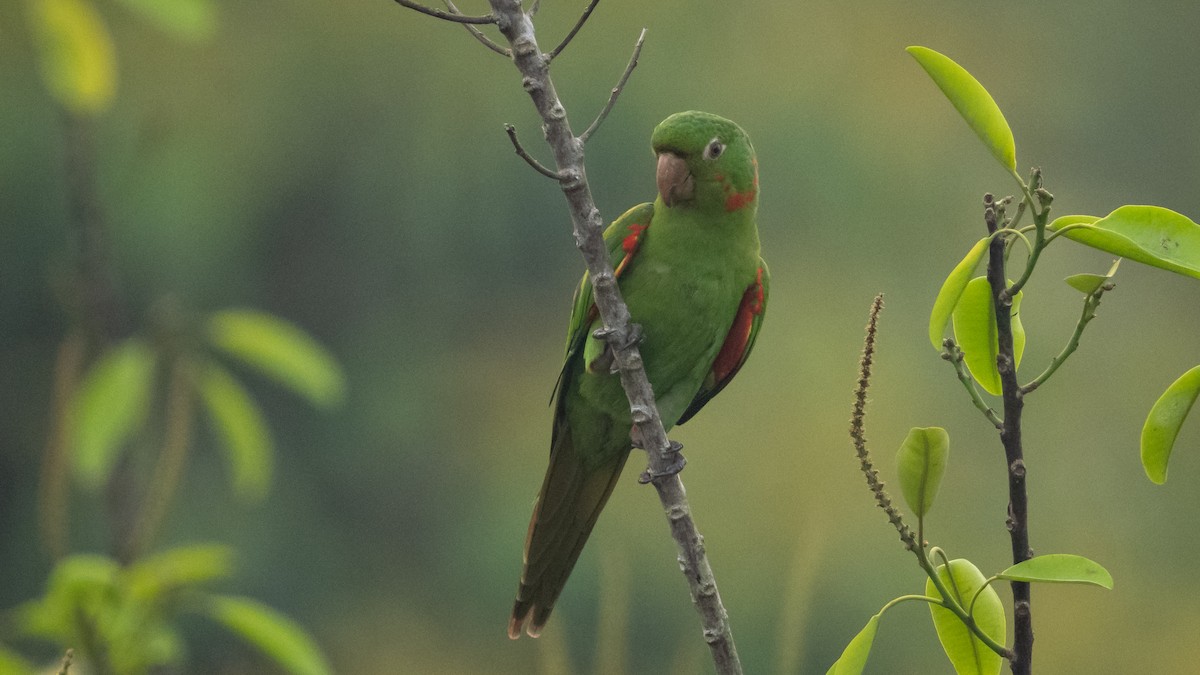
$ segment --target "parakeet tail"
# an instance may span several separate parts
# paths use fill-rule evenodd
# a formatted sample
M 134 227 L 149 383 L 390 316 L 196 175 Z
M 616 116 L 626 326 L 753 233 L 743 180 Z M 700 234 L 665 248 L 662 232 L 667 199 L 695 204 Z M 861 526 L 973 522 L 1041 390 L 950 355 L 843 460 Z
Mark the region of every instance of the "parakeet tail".
M 524 626 L 531 637 L 537 637 L 546 623 L 558 597 L 620 475 L 629 453 L 627 448 L 604 456 L 601 461 L 586 462 L 574 447 L 569 429 L 563 426 L 555 436 L 549 466 L 531 518 L 525 546 L 523 569 L 508 628 L 508 637 L 518 639 Z

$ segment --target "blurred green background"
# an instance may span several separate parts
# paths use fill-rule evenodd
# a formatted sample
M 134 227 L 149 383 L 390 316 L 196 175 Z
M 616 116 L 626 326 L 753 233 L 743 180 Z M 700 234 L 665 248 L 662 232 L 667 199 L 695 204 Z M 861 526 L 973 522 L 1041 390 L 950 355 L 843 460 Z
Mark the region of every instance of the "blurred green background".
M 705 672 L 710 665 L 655 495 L 626 472 L 541 640 L 504 637 L 529 512 L 546 463 L 550 409 L 571 292 L 582 268 L 560 192 L 513 155 L 501 124 L 514 123 L 533 153 L 546 158 L 535 115 L 513 67 L 453 27 L 384 1 L 221 1 L 212 39 L 188 43 L 151 29 L 115 3 L 97 2 L 115 40 L 121 80 L 113 108 L 97 119 L 98 177 L 122 293 L 139 318 L 165 292 L 197 312 L 247 305 L 285 316 L 312 331 L 344 362 L 350 387 L 347 406 L 329 417 L 252 378 L 278 441 L 278 475 L 268 502 L 254 508 L 233 500 L 210 430 L 201 427 L 184 488 L 161 544 L 222 540 L 240 551 L 235 591 L 269 602 L 309 627 L 339 672 Z M 867 432 L 884 475 L 909 426 L 944 425 L 951 434 L 951 465 L 928 528 L 931 541 L 991 572 L 1006 566 L 1004 459 L 997 439 L 924 337 L 929 308 L 944 276 L 982 231 L 980 195 L 1015 188 L 903 48 L 922 43 L 954 57 L 991 89 L 1016 134 L 1019 166 L 1042 166 L 1058 212 L 1103 215 L 1123 203 L 1154 203 L 1200 218 L 1200 5 L 1181 3 L 642 2 L 606 0 L 552 71 L 577 131 L 602 107 L 641 26 L 650 29 L 640 65 L 610 118 L 588 146 L 589 179 L 605 219 L 654 195 L 649 132 L 668 113 L 698 107 L 736 119 L 755 139 L 762 173 L 761 236 L 773 278 L 771 308 L 753 360 L 707 412 L 672 435 L 688 447 L 686 482 L 748 672 L 823 672 L 868 617 L 893 596 L 920 590 L 924 580 L 864 488 L 846 432 L 862 328 L 872 295 L 887 293 Z M 1143 415 L 1168 383 L 1200 361 L 1200 283 L 1127 263 L 1072 360 L 1027 403 L 1025 434 L 1035 551 L 1081 553 L 1107 566 L 1116 588 L 1035 587 L 1036 666 L 1043 673 L 1193 673 L 1200 653 L 1199 423 L 1192 419 L 1180 438 L 1169 484 L 1152 486 L 1140 468 L 1137 446 Z M 0 608 L 38 596 L 52 561 L 37 546 L 35 499 L 55 348 L 69 323 L 54 290 L 70 264 L 61 117 L 41 84 L 21 2 L 0 2 Z M 1073 328 L 1082 300 L 1060 278 L 1108 269 L 1107 256 L 1066 243 L 1048 252 L 1023 301 L 1026 379 L 1057 353 Z M 869 673 L 948 672 L 924 608 L 905 604 L 884 617 Z M 206 624 L 192 629 L 188 672 L 260 672 L 260 657 Z M 75 491 L 75 550 L 104 550 L 101 497 Z M 544 49 L 568 30 L 584 3 L 544 0 L 536 22 Z

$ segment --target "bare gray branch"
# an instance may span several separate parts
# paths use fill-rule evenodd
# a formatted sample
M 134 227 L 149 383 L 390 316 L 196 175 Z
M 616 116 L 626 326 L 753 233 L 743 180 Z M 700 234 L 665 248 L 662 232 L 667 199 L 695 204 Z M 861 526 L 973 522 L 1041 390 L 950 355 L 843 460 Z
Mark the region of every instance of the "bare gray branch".
M 590 1 L 581 16 L 573 27 L 560 43 L 560 44 L 548 53 L 546 58 L 551 61 L 558 56 L 573 39 L 586 22 L 600 0 L 590 0 Z
M 465 22 L 463 26 L 471 35 L 489 49 L 505 57 L 511 57 L 511 51 L 497 44 L 489 38 L 473 25 Z M 462 12 L 457 8 L 451 0 L 444 0 L 447 7 L 453 15 L 461 16 Z
M 448 12 L 438 9 L 424 6 L 410 0 L 393 0 L 403 6 L 433 17 L 452 22 L 467 24 L 493 24 L 497 23 L 497 19 L 495 15 L 479 16 L 469 16 Z
M 514 126 L 510 124 L 505 124 L 505 130 L 512 143 L 517 154 L 529 164 L 534 169 L 543 175 L 555 180 L 560 180 L 560 175 L 544 166 L 529 154 L 518 140 Z
M 645 38 L 647 29 L 643 28 L 636 43 L 630 59 L 622 75 L 617 84 L 611 91 L 610 96 L 606 104 L 592 123 L 579 137 L 581 142 L 586 143 L 614 107 L 617 100 L 638 62 Z

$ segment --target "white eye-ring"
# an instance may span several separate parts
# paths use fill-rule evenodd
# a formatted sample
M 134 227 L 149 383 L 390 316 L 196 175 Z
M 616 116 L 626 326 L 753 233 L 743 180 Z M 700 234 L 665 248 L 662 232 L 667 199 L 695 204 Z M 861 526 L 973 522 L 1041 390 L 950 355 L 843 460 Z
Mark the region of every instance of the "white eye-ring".
M 711 161 L 717 159 L 724 151 L 726 147 L 718 138 L 714 137 L 706 146 L 702 154 L 704 159 Z

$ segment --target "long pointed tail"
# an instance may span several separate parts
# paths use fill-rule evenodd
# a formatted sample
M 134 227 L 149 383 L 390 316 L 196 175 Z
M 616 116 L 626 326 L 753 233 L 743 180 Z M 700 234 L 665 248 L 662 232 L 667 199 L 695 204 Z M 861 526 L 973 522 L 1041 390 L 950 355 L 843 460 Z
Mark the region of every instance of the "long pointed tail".
M 532 637 L 537 637 L 548 620 L 554 604 L 562 590 L 602 509 L 612 492 L 629 454 L 628 450 L 616 452 L 598 463 L 594 458 L 584 458 L 576 452 L 569 430 L 564 428 L 557 434 L 548 469 L 534 509 L 526 540 L 523 569 L 508 628 L 509 638 L 517 639 L 528 621 L 527 633 Z

